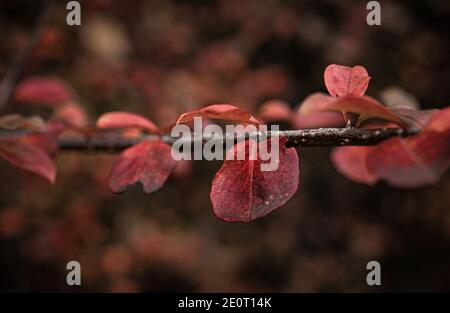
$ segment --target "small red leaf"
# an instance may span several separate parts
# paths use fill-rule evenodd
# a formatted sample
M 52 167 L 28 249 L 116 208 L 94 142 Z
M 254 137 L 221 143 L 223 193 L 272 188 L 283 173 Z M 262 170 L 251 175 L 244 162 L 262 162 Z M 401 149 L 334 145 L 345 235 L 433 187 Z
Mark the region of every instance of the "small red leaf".
M 331 159 L 337 171 L 339 172 L 353 181 L 364 184 L 371 185 L 375 184 L 378 180 L 376 176 L 371 173 L 367 168 L 366 161 L 367 161 L 367 157 L 376 147 L 362 146 L 347 146 L 345 147 L 340 147 L 333 149 L 331 155 Z
M 132 113 L 124 112 L 116 111 L 118 112 L 111 112 L 101 115 L 97 122 L 97 127 L 102 128 L 118 128 L 133 127 L 145 129 L 150 132 L 155 133 L 159 132 L 158 127 L 152 122 L 148 119 L 140 115 Z
M 441 132 L 450 130 L 450 107 L 448 107 L 436 113 L 434 113 L 425 129 L 429 130 Z
M 126 191 L 126 186 L 140 181 L 143 185 L 144 192 L 151 193 L 162 187 L 177 162 L 171 157 L 171 147 L 167 144 L 161 141 L 143 141 L 123 151 L 116 161 L 111 171 L 109 182 L 109 186 L 112 191 L 116 193 L 121 193 Z
M 185 113 L 180 116 L 177 121 L 177 124 L 185 124 L 190 122 L 194 120 L 194 117 L 200 117 L 208 119 L 212 119 L 225 120 L 237 122 L 246 124 L 250 124 L 259 125 L 260 123 L 251 115 L 247 112 L 235 106 L 228 104 L 215 104 L 200 109 L 195 111 Z
M 70 88 L 60 79 L 49 77 L 41 77 L 37 76 L 37 77 L 28 78 L 20 82 L 16 88 L 13 96 L 13 100 L 19 102 L 43 104 L 54 106 L 58 105 L 73 98 L 73 94 Z
M 53 115 L 53 118 L 63 121 L 68 124 L 73 126 L 80 127 L 84 127 L 88 125 L 88 117 L 86 111 L 77 103 L 73 102 L 69 102 L 57 107 Z
M 259 112 L 258 116 L 265 122 L 280 121 L 286 121 L 290 123 L 292 118 L 293 113 L 291 109 L 288 104 L 282 101 L 276 100 L 269 100 L 264 103 L 260 106 L 258 110 Z
M 359 124 L 368 119 L 373 118 L 383 119 L 395 123 L 400 126 L 406 127 L 405 123 L 397 116 L 376 100 L 367 96 L 357 96 L 349 95 L 338 98 L 333 98 L 320 93 L 316 93 L 306 98 L 299 108 L 299 113 L 303 115 L 307 115 L 318 112 L 329 111 L 334 111 L 346 113 L 349 112 L 354 113 L 359 115 L 358 120 Z
M 367 156 L 367 166 L 370 172 L 380 178 L 384 179 L 390 184 L 397 187 L 406 188 L 416 188 L 437 182 L 439 178 L 448 168 L 450 164 L 450 132 L 424 131 L 416 136 L 409 137 L 405 139 L 399 138 L 392 138 L 381 143 Z
M 252 139 L 241 142 L 234 146 L 229 152 L 236 154 L 239 145 L 245 145 L 246 160 L 225 160 L 221 168 L 216 174 L 213 181 L 210 196 L 213 208 L 214 214 L 220 219 L 231 222 L 236 221 L 249 222 L 264 216 L 286 203 L 293 195 L 298 188 L 299 180 L 299 162 L 297 153 L 294 148 L 287 149 L 285 146 L 286 139 L 282 136 L 279 143 L 279 165 L 277 170 L 273 171 L 261 171 L 260 166 L 262 162 L 258 156 L 258 160 L 249 160 L 249 143 Z M 269 150 L 273 140 L 278 140 L 278 138 L 270 138 L 268 143 Z
M 40 148 L 38 146 L 32 145 L 26 142 L 22 142 L 17 139 L 0 139 L 0 156 L 14 165 L 22 169 L 30 171 L 47 179 L 49 182 L 54 183 L 56 175 L 56 168 L 54 163 L 47 154 Z
M 367 71 L 364 67 L 360 66 L 348 67 L 334 64 L 330 64 L 325 70 L 324 75 L 325 84 L 327 89 L 332 96 L 339 97 L 350 95 L 360 96 L 364 95 L 369 83 L 370 77 Z

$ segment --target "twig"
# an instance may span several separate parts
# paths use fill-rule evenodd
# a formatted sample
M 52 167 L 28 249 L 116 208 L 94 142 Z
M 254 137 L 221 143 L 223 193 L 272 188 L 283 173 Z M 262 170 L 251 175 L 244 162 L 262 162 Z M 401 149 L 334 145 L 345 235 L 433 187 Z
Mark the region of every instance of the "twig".
M 6 72 L 4 77 L 0 85 L 0 108 L 4 107 L 8 102 L 17 84 L 21 78 L 24 71 L 33 53 L 35 47 L 38 42 L 45 25 L 50 9 L 52 1 L 48 0 L 43 4 L 41 13 L 38 18 L 32 34 L 27 44 L 23 50 L 18 56 L 15 61 L 11 64 Z
M 382 141 L 392 137 L 399 136 L 403 137 L 416 134 L 419 130 L 413 130 L 405 131 L 401 129 L 393 128 L 369 129 L 347 128 L 322 128 L 318 129 L 296 130 L 283 131 L 268 133 L 269 136 L 280 135 L 287 137 L 288 141 L 286 146 L 293 147 L 315 147 L 338 146 L 350 146 L 354 145 L 365 146 L 375 145 Z M 95 134 L 87 138 L 82 136 L 70 137 L 61 137 L 58 141 L 58 145 L 61 150 L 81 150 L 104 151 L 120 151 L 144 140 L 161 140 L 172 145 L 178 138 L 167 136 L 143 135 L 137 138 L 129 138 L 123 137 L 117 134 Z M 219 140 L 224 142 L 226 138 L 222 137 L 206 138 L 208 137 L 192 137 L 187 140 L 192 143 L 199 139 L 204 142 L 208 140 Z

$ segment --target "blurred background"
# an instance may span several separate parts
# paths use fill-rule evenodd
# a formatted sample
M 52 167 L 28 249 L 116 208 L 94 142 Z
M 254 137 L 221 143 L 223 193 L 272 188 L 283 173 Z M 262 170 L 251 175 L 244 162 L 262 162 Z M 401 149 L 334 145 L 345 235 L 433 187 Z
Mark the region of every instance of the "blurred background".
M 39 177 L 12 167 L 0 159 L 0 291 L 100 291 L 104 292 L 177 291 L 227 292 L 260 291 L 312 292 L 321 291 L 450 291 L 450 174 L 445 175 L 437 185 L 417 190 L 394 189 L 382 182 L 372 187 L 356 184 L 336 172 L 329 160 L 330 148 L 299 148 L 301 178 L 299 190 L 287 204 L 264 218 L 248 224 L 222 222 L 214 217 L 209 199 L 210 184 L 221 162 L 198 161 L 181 165 L 160 191 L 147 196 L 137 184 L 121 196 L 111 194 L 107 186 L 108 173 L 115 158 L 114 154 L 62 152 L 57 157 L 58 175 L 53 187 Z M 145 115 L 161 126 L 169 124 L 181 113 L 212 103 L 231 103 L 255 113 L 269 99 L 280 99 L 294 109 L 310 92 L 325 91 L 322 72 L 329 63 L 365 66 L 372 77 L 367 94 L 387 102 L 399 99 L 420 105 L 422 109 L 444 107 L 450 103 L 448 88 L 450 82 L 448 33 L 450 6 L 449 1 L 381 1 L 381 26 L 367 26 L 366 1 L 313 0 L 309 1 L 239 0 L 207 1 L 153 1 L 81 0 L 81 26 L 67 26 L 66 1 L 53 1 L 48 19 L 24 73 L 24 77 L 49 75 L 64 80 L 73 90 L 92 123 L 102 113 L 114 110 L 125 110 Z M 0 72 L 2 76 L 18 54 L 28 43 L 42 7 L 42 1 L 1 0 L 0 5 Z M 380 261 L 382 268 L 382 286 L 369 288 L 366 283 L 366 264 L 371 260 Z M 66 264 L 71 260 L 80 261 L 82 271 L 82 287 L 66 286 Z M 38 112 L 45 118 L 52 109 L 9 106 L 1 112 Z

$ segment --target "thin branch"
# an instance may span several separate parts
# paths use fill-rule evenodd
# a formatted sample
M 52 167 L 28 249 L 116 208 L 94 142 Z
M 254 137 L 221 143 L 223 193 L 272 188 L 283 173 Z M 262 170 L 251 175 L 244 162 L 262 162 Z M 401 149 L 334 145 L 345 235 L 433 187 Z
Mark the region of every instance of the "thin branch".
M 27 66 L 41 35 L 46 23 L 50 10 L 52 1 L 49 0 L 44 2 L 41 13 L 40 13 L 31 36 L 27 44 L 23 50 L 9 67 L 0 85 L 0 109 L 6 105 L 10 99 L 16 86 L 20 80 L 26 67 Z
M 389 138 L 399 136 L 404 137 L 418 133 L 418 130 L 412 130 L 406 131 L 396 128 L 367 129 L 351 128 L 321 128 L 319 129 L 293 130 L 274 132 L 269 132 L 267 136 L 281 135 L 288 138 L 287 146 L 292 147 L 315 147 L 338 146 L 351 146 L 355 145 L 362 146 L 366 146 L 375 145 L 380 142 Z M 168 136 L 146 135 L 136 138 L 129 138 L 123 137 L 117 134 L 98 133 L 100 134 L 94 134 L 89 137 L 79 136 L 66 137 L 64 136 L 58 140 L 58 145 L 61 150 L 81 150 L 104 151 L 120 151 L 140 142 L 144 140 L 161 140 L 167 143 L 171 144 L 180 139 Z M 203 142 L 210 140 L 217 140 L 224 143 L 228 137 L 206 137 L 191 137 L 187 139 L 191 143 L 200 140 Z M 236 138 L 239 140 L 244 138 Z

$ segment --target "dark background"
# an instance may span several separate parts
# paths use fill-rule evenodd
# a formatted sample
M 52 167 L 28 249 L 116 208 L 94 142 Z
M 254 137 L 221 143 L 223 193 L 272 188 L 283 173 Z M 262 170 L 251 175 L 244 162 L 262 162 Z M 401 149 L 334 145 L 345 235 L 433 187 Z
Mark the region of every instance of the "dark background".
M 450 178 L 448 174 L 435 186 L 414 190 L 393 189 L 382 182 L 372 187 L 357 184 L 336 173 L 329 159 L 330 148 L 305 148 L 300 150 L 300 189 L 286 205 L 262 219 L 248 224 L 222 222 L 213 216 L 209 198 L 210 183 L 221 162 L 196 161 L 177 170 L 163 189 L 151 195 L 144 194 L 139 186 L 131 187 L 125 195 L 112 195 L 107 188 L 107 176 L 115 156 L 110 154 L 63 152 L 57 157 L 58 177 L 54 187 L 32 174 L 18 170 L 0 159 L 0 290 L 5 291 L 290 291 L 450 291 Z M 126 110 L 146 115 L 161 126 L 173 122 L 180 113 L 211 103 L 232 103 L 253 112 L 268 99 L 281 99 L 294 108 L 311 92 L 324 91 L 323 70 L 330 63 L 366 66 L 372 78 L 367 94 L 384 100 L 407 93 L 423 108 L 441 108 L 449 104 L 448 24 L 450 9 L 449 1 L 380 1 L 382 26 L 367 26 L 365 1 L 130 1 L 92 0 L 82 2 L 82 26 L 66 25 L 65 0 L 53 3 L 48 23 L 24 75 L 51 75 L 64 79 L 77 94 L 79 103 L 87 110 L 92 121 L 102 113 L 113 110 Z M 1 75 L 27 43 L 43 2 L 2 0 L 0 4 L 0 71 Z M 82 286 L 68 288 L 65 282 L 66 262 L 78 260 L 82 267 Z M 375 259 L 382 264 L 382 287 L 366 286 L 366 263 Z M 9 107 L 4 110 L 30 112 L 30 108 Z M 39 113 L 46 116 L 46 109 L 39 109 Z

